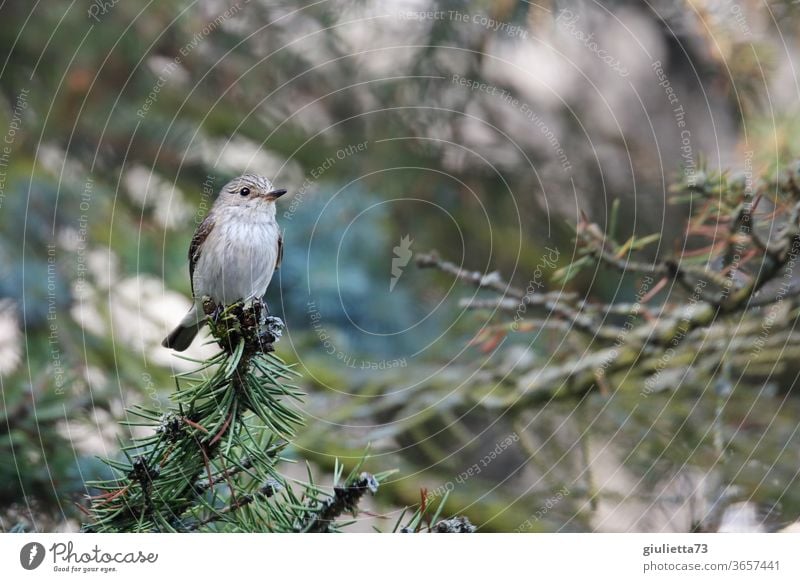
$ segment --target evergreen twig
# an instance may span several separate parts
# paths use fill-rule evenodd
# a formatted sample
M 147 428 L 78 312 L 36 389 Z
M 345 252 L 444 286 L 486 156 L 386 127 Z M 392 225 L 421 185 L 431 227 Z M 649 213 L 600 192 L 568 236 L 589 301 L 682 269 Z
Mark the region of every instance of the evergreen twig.
M 217 531 L 336 531 L 336 519 L 346 512 L 355 513 L 359 501 L 366 491 L 375 492 L 383 475 L 373 476 L 367 473 L 351 477 L 330 495 L 312 483 L 296 483 L 303 492 L 299 497 L 289 482 L 278 470 L 283 451 L 304 419 L 292 401 L 301 402 L 303 394 L 291 381 L 299 374 L 274 354 L 274 345 L 282 336 L 283 324 L 279 318 L 268 316 L 266 305 L 258 300 L 247 306 L 239 303 L 224 308 L 207 301 L 204 306 L 212 335 L 222 351 L 206 362 L 197 362 L 198 370 L 179 376 L 179 390 L 172 395 L 173 405 L 165 415 L 140 407 L 129 410 L 134 419 L 125 424 L 149 427 L 151 433 L 121 448 L 125 459 L 105 461 L 118 475 L 114 479 L 90 483 L 99 492 L 88 499 L 91 522 L 85 526 L 85 531 L 195 531 L 208 528 Z

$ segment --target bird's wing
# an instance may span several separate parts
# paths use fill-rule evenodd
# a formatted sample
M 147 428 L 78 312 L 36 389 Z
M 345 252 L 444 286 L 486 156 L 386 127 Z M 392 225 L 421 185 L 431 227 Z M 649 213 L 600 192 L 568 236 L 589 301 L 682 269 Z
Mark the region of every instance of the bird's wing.
M 210 215 L 204 219 L 195 232 L 190 244 L 188 256 L 189 260 L 190 279 L 192 290 L 192 295 L 194 295 L 193 280 L 193 276 L 196 264 L 200 257 L 204 243 L 214 227 L 214 221 Z
M 280 266 L 282 261 L 283 255 L 283 236 L 281 231 L 278 235 L 277 248 L 277 258 L 275 267 L 276 271 Z

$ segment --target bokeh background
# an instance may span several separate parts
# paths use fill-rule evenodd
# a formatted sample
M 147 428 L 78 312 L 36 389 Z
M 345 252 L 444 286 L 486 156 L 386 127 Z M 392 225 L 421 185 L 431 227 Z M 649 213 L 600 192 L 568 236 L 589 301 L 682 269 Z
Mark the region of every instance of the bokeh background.
M 622 233 L 663 233 L 657 253 L 669 253 L 686 220 L 686 208 L 669 204 L 670 185 L 688 175 L 723 169 L 768 174 L 788 165 L 800 149 L 797 62 L 800 6 L 790 0 L 410 1 L 80 0 L 39 3 L 9 0 L 0 5 L 0 388 L 0 530 L 75 530 L 85 481 L 105 474 L 98 456 L 114 456 L 131 432 L 119 422 L 133 403 L 159 408 L 175 386 L 172 374 L 192 367 L 158 344 L 190 305 L 186 254 L 191 235 L 226 179 L 246 171 L 265 174 L 291 192 L 279 202 L 287 254 L 266 298 L 289 327 L 278 352 L 302 371 L 309 422 L 291 451 L 325 476 L 338 458 L 352 464 L 370 446 L 369 470 L 400 469 L 356 527 L 390 528 L 399 508 L 448 491 L 447 512 L 465 514 L 485 531 L 609 531 L 770 530 L 788 527 L 800 516 L 798 402 L 788 381 L 772 377 L 739 386 L 722 409 L 716 391 L 682 394 L 680 384 L 643 400 L 637 392 L 593 395 L 580 402 L 550 402 L 534 408 L 505 410 L 493 406 L 493 393 L 548 365 L 548 353 L 568 339 L 551 334 L 510 334 L 497 345 L 471 343 L 487 319 L 458 303 L 476 292 L 443 274 L 415 268 L 415 257 L 432 249 L 460 266 L 483 272 L 498 271 L 523 289 L 534 280 L 548 290 L 550 275 L 573 256 L 572 230 L 582 212 L 605 227 L 613 201 L 619 199 Z M 602 301 L 630 301 L 635 290 L 616 274 L 598 272 L 572 280 L 566 289 Z M 199 342 L 187 353 L 193 358 L 214 352 Z M 720 452 L 719 435 L 734 444 Z

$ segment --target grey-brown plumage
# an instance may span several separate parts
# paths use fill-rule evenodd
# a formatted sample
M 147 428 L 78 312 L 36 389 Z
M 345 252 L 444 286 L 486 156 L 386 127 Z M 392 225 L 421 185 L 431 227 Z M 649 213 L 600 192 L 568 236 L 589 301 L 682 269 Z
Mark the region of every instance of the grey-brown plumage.
M 201 223 L 198 227 L 193 236 L 188 253 L 190 280 L 193 297 L 194 295 L 194 275 L 195 267 L 200 255 L 203 244 L 214 227 L 214 222 L 213 217 L 209 214 Z
M 206 218 L 198 227 L 191 241 L 188 255 L 191 283 L 194 305 L 176 328 L 162 342 L 163 346 L 182 352 L 192 343 L 205 319 L 202 303 L 203 297 L 209 297 L 218 304 L 228 305 L 241 300 L 247 301 L 262 297 L 282 259 L 283 251 L 282 235 L 276 220 L 275 201 L 287 191 L 274 189 L 270 181 L 258 175 L 245 175 L 233 180 L 224 186 Z

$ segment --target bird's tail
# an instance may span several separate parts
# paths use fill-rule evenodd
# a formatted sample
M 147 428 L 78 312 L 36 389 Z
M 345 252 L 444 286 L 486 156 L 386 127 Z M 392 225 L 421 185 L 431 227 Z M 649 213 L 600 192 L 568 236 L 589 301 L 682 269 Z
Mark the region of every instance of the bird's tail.
M 205 319 L 204 317 L 198 317 L 198 310 L 197 306 L 193 306 L 177 327 L 162 341 L 162 346 L 168 348 L 178 351 L 184 351 L 189 347 L 198 333 Z

